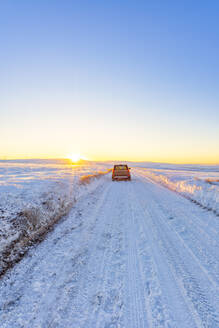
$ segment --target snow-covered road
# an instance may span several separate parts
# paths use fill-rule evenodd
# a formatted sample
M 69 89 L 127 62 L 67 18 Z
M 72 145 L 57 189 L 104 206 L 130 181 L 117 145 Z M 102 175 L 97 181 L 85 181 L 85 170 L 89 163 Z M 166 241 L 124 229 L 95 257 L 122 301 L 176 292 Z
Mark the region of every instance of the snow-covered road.
M 204 327 L 219 328 L 219 219 L 215 214 L 202 209 L 186 199 L 146 178 L 136 168 L 131 182 L 112 182 L 110 176 L 88 195 L 81 197 L 66 218 L 62 220 L 40 245 L 30 250 L 27 256 L 0 280 L 0 327 L 56 328 L 60 327 L 89 328 L 117 328 L 171 327 L 182 328 Z

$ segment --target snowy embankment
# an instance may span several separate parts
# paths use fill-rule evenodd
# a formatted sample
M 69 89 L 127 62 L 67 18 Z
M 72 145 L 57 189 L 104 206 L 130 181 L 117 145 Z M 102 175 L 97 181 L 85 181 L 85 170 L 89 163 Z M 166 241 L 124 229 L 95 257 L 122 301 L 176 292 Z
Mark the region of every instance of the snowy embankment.
M 138 172 L 144 176 L 155 181 L 172 190 L 179 193 L 189 199 L 207 209 L 219 214 L 219 167 L 203 167 L 199 166 L 192 169 L 189 167 L 183 170 L 179 167 L 175 166 L 175 169 L 171 168 L 171 169 L 166 168 L 166 169 L 137 168 Z
M 72 165 L 65 161 L 31 160 L 33 161 L 0 161 L 0 275 L 23 256 L 29 246 L 41 240 L 45 235 L 60 218 L 67 214 L 78 198 L 87 192 L 91 191 L 96 188 L 99 183 L 99 178 L 108 172 L 109 166 L 92 162 L 88 165 Z

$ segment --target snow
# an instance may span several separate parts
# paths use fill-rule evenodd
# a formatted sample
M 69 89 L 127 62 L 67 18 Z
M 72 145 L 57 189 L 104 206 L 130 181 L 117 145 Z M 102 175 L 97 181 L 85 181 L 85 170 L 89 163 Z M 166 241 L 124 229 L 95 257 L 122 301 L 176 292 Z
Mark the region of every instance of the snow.
M 41 327 L 59 328 L 63 327 L 76 328 L 139 328 L 148 327 L 173 328 L 219 327 L 219 260 L 218 256 L 219 238 L 218 230 L 219 222 L 216 214 L 201 207 L 185 198 L 181 194 L 191 195 L 190 189 L 186 187 L 186 191 L 175 189 L 171 186 L 183 180 L 185 186 L 195 184 L 194 190 L 200 186 L 203 188 L 202 202 L 206 200 L 203 192 L 216 186 L 208 183 L 206 179 L 217 179 L 218 175 L 217 169 L 206 168 L 164 167 L 147 167 L 148 163 L 132 163 L 132 181 L 112 182 L 110 173 L 85 185 L 79 183 L 81 176 L 106 170 L 112 164 L 106 163 L 97 163 L 82 167 L 67 168 L 61 164 L 49 164 L 47 171 L 38 166 L 40 178 L 33 179 L 31 183 L 38 198 L 51 195 L 56 204 L 59 195 L 66 195 L 67 200 L 74 200 L 73 205 L 68 214 L 55 227 L 40 244 L 31 248 L 24 258 L 0 279 L 0 328 Z M 24 181 L 10 191 L 19 204 L 26 201 L 36 201 Z M 6 195 L 11 187 L 9 178 L 2 188 L 8 188 Z M 52 173 L 49 165 L 56 165 Z M 14 202 L 14 208 L 18 210 L 18 205 Z M 217 189 L 208 193 L 218 193 Z M 14 170 L 19 171 L 16 163 Z
M 35 239 L 47 229 L 51 225 L 61 217 L 66 214 L 80 195 L 87 192 L 88 188 L 95 188 L 98 182 L 94 183 L 90 186 L 80 183 L 82 178 L 95 175 L 106 171 L 108 165 L 91 163 L 87 165 L 73 165 L 64 160 L 19 160 L 15 161 L 0 161 L 0 254 L 1 258 L 0 265 L 0 274 L 8 264 L 8 260 L 12 261 L 16 259 L 21 250 L 21 243 L 25 242 L 26 246 L 29 241 Z M 8 251 L 18 241 L 17 249 L 12 250 L 11 259 L 7 255 L 7 263 L 4 262 L 4 253 Z
M 219 213 L 219 166 L 193 166 L 189 165 L 182 167 L 178 165 L 169 165 L 169 168 L 166 164 L 163 168 L 153 168 L 145 166 L 141 164 L 141 168 L 138 168 L 139 173 L 141 172 L 142 175 L 155 181 L 170 189 L 175 191 L 187 197 L 205 207 L 218 213 Z

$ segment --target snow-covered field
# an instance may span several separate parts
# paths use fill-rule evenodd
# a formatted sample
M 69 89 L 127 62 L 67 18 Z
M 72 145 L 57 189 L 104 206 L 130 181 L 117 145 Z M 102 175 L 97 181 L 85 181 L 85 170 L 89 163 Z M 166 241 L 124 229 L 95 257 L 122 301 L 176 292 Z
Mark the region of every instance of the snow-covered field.
M 25 224 L 19 219 L 29 215 L 18 214 L 28 207 L 39 209 L 40 224 L 46 226 L 56 213 L 65 214 L 60 203 L 67 204 L 65 218 L 59 222 L 40 244 L 30 248 L 28 253 L 0 279 L 0 328 L 66 328 L 197 328 L 219 328 L 219 220 L 216 212 L 199 206 L 201 202 L 218 210 L 218 167 L 171 166 L 146 163 L 128 163 L 132 168 L 132 182 L 112 182 L 110 174 L 102 175 L 100 179 L 92 179 L 88 185 L 81 177 L 111 168 L 112 163 L 91 163 L 85 166 L 72 166 L 65 163 L 43 162 L 1 163 L 0 189 L 2 210 L 1 227 L 7 226 L 5 240 L 12 238 L 12 231 L 20 230 L 13 226 Z M 194 203 L 180 195 L 199 198 L 199 203 Z M 197 193 L 198 187 L 202 187 L 202 194 Z M 27 222 L 25 227 L 31 227 L 32 223 Z
M 98 181 L 89 186 L 83 182 L 83 178 L 106 171 L 109 165 L 105 164 L 91 163 L 88 165 L 72 165 L 66 160 L 15 160 L 13 161 L 0 161 L 0 260 L 0 274 L 7 267 L 9 262 L 16 260 L 18 253 L 23 252 L 26 246 L 37 239 L 39 235 L 44 233 L 49 227 L 61 217 L 68 212 L 80 195 L 87 192 L 87 188 L 95 188 Z

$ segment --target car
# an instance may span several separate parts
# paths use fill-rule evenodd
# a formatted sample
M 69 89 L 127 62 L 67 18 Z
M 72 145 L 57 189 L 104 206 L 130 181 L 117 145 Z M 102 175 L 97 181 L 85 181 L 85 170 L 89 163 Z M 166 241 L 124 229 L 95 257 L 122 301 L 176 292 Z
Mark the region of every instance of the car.
M 117 164 L 119 165 L 114 165 L 112 172 L 112 181 L 119 180 L 129 180 L 129 181 L 131 180 L 130 169 L 127 165 L 123 164 Z

